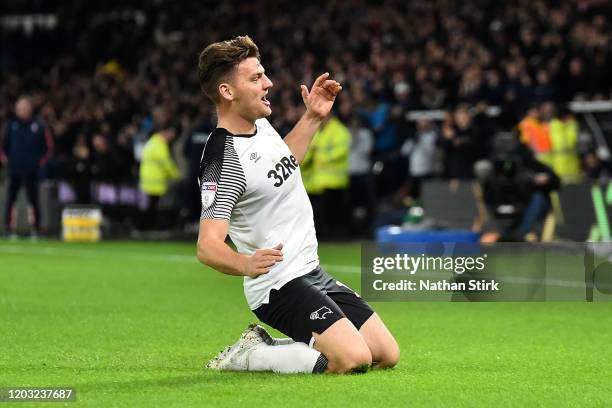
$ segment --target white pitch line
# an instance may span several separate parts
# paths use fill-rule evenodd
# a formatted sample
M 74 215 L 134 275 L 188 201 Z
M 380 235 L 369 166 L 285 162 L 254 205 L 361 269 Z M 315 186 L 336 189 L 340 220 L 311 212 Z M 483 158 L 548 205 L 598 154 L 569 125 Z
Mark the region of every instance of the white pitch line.
M 110 255 L 114 258 L 118 257 L 120 258 L 147 261 L 163 261 L 193 263 L 197 261 L 194 254 L 194 256 L 171 254 L 148 253 L 142 252 L 118 253 L 108 254 L 103 251 L 97 251 L 85 249 L 63 249 L 51 247 L 27 246 L 22 247 L 16 246 L 0 246 L 0 252 L 16 254 L 43 255 L 77 257 L 84 257 L 88 258 L 98 256 Z
M 38 244 L 34 245 L 12 245 L 0 245 L 0 253 L 61 256 L 78 257 L 90 258 L 94 256 L 104 255 L 105 251 L 98 251 L 87 249 L 65 249 L 54 247 L 45 247 Z M 127 253 L 113 253 L 112 257 L 141 261 L 162 262 L 171 262 L 195 264 L 198 262 L 195 255 L 162 254 L 158 253 L 138 252 L 131 252 Z M 361 267 L 357 266 L 325 264 L 320 264 L 325 269 L 332 272 L 361 274 Z M 551 278 L 547 278 L 544 283 L 549 286 L 572 288 L 584 288 L 584 282 L 570 281 Z M 494 278 L 502 278 L 504 282 L 519 284 L 540 284 L 541 280 L 537 279 L 513 276 L 497 276 Z M 402 276 L 398 273 L 390 273 L 394 276 Z M 438 275 L 443 274 L 439 271 Z
M 46 247 L 37 245 L 27 245 L 23 246 L 11 244 L 13 245 L 0 245 L 0 253 L 36 255 L 62 256 L 73 257 L 81 257 L 90 258 L 96 256 L 104 256 L 106 251 L 98 251 L 87 249 L 65 249 L 54 247 Z M 187 255 L 151 253 L 145 252 L 134 252 L 120 253 L 113 253 L 111 257 L 143 261 L 189 263 L 198 263 L 195 254 L 193 256 Z M 361 273 L 361 268 L 356 266 L 323 264 L 322 267 L 328 270 L 343 273 Z

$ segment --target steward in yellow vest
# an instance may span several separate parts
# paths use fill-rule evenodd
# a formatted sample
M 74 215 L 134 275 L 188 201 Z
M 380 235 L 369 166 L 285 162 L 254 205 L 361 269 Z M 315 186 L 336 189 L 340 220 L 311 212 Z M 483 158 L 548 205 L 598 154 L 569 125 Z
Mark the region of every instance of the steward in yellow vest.
M 140 187 L 143 192 L 151 196 L 162 196 L 166 193 L 171 182 L 179 178 L 180 174 L 176 164 L 170 155 L 169 143 L 174 139 L 176 134 L 174 129 L 166 129 L 152 135 L 148 142 L 144 146 L 142 158 L 140 166 Z
M 561 179 L 565 183 L 575 183 L 581 181 L 581 167 L 577 149 L 579 128 L 576 120 L 570 111 L 562 112 L 561 117 L 553 119 L 550 124 L 550 130 L 552 149 L 552 166 L 554 171 Z
M 304 160 L 300 166 L 305 187 L 309 194 L 319 194 L 329 189 L 346 189 L 349 184 L 349 159 L 351 136 L 347 127 L 335 116 L 331 116 L 322 123 L 320 128 L 314 136 L 309 150 Z

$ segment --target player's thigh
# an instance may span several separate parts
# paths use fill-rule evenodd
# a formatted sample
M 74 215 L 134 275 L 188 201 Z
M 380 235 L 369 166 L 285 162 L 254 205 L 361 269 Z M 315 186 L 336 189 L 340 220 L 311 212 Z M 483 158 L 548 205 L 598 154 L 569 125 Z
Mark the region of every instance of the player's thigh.
M 328 371 L 331 372 L 341 373 L 348 372 L 352 370 L 365 368 L 371 364 L 372 358 L 370 351 L 367 344 L 355 326 L 345 317 L 334 323 L 321 334 L 313 333 L 314 341 L 314 348 L 321 352 L 328 360 Z
M 400 356 L 400 352 L 399 347 L 395 339 L 377 313 L 373 313 L 361 327 L 359 332 L 371 351 L 373 366 L 383 368 L 395 366 L 399 360 Z
M 324 270 L 320 269 L 319 274 L 320 283 L 330 298 L 334 301 L 354 326 L 359 330 L 362 326 L 370 317 L 375 312 L 359 295 L 359 294 L 346 285 L 329 275 Z
M 314 342 L 313 333 L 322 334 L 337 321 L 347 317 L 333 300 L 317 287 L 309 283 L 308 275 L 294 279 L 279 289 L 273 289 L 270 293 L 268 303 L 261 306 L 253 311 L 261 321 L 282 332 L 296 341 L 303 342 L 310 345 Z

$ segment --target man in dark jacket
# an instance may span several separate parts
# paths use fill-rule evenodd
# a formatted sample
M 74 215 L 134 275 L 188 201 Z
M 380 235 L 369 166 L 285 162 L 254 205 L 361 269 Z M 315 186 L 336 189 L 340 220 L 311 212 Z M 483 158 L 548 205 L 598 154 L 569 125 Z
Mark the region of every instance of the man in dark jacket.
M 15 118 L 9 120 L 0 134 L 0 160 L 4 163 L 8 163 L 9 186 L 5 211 L 5 225 L 9 235 L 14 235 L 16 224 L 15 212 L 13 208 L 21 186 L 25 185 L 27 195 L 30 206 L 30 220 L 33 236 L 37 236 L 39 229 L 38 183 L 38 171 L 50 159 L 53 148 L 53 143 L 49 130 L 45 128 L 43 124 L 33 116 L 32 103 L 28 97 L 21 96 L 15 104 Z
M 486 205 L 490 208 L 495 219 L 499 221 L 505 220 L 509 221 L 503 229 L 501 239 L 505 241 L 522 241 L 526 235 L 534 230 L 538 223 L 543 220 L 551 208 L 550 193 L 560 188 L 560 180 L 553 170 L 536 159 L 531 150 L 521 143 L 516 134 L 509 132 L 501 132 L 494 136 L 492 149 L 491 160 L 482 160 L 476 163 L 475 172 L 482 185 Z
M 201 210 L 201 202 L 199 186 L 193 181 L 198 179 L 200 168 L 200 160 L 209 135 L 215 127 L 211 121 L 212 113 L 203 112 L 200 116 L 196 125 L 186 139 L 183 146 L 183 155 L 188 161 L 189 165 L 187 177 L 183 181 L 185 191 L 184 196 L 183 208 L 181 212 L 184 220 L 188 222 L 199 221 Z

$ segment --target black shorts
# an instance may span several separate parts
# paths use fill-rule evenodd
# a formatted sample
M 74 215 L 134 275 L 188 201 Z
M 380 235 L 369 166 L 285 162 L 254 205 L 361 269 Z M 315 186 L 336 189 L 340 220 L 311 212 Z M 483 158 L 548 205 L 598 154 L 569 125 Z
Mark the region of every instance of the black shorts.
M 287 283 L 278 290 L 274 289 L 270 292 L 269 303 L 262 305 L 253 311 L 261 321 L 278 330 L 296 341 L 303 342 L 312 346 L 312 333 L 321 334 L 334 323 L 340 319 L 346 316 L 358 330 L 374 312 L 366 302 L 353 291 L 333 278 L 319 267 L 314 271 L 294 279 Z

